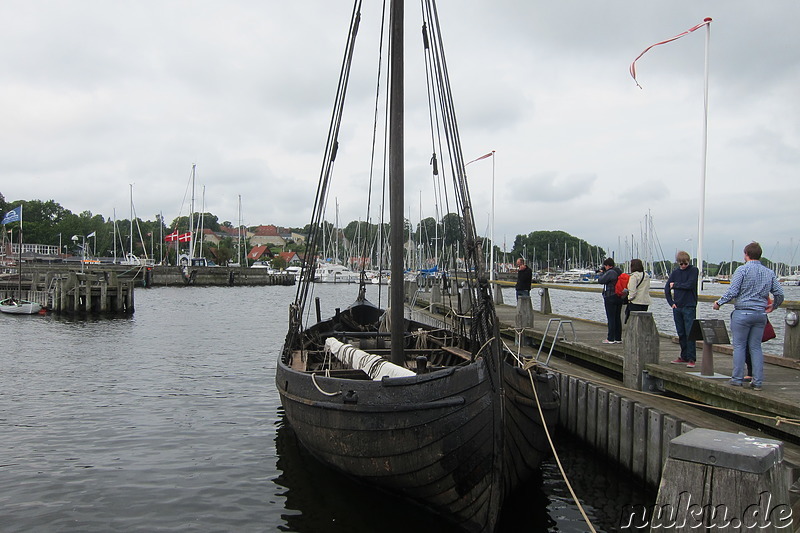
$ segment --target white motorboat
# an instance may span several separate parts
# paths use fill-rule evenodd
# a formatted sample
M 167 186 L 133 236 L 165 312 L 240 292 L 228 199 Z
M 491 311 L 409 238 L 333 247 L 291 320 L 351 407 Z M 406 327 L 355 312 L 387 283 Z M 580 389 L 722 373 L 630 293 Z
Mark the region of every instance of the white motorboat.
M 42 307 L 39 303 L 13 298 L 8 298 L 0 301 L 0 312 L 11 314 L 25 314 L 30 315 L 39 313 Z

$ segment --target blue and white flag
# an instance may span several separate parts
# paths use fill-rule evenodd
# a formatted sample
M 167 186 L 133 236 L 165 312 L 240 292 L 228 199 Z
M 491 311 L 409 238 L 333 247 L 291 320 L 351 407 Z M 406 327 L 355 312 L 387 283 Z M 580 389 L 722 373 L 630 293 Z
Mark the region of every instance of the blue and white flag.
M 2 221 L 3 225 L 13 222 L 21 221 L 22 209 L 22 204 L 16 208 L 6 213 Z
M 86 238 L 95 237 L 96 237 L 96 232 L 94 231 L 92 232 L 86 236 Z

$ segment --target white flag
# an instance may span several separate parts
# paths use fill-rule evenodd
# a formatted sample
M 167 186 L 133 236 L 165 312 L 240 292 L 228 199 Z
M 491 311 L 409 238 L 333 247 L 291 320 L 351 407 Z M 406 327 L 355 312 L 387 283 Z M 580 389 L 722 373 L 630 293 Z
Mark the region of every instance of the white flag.
M 96 233 L 94 230 L 93 232 L 86 236 L 86 238 L 95 237 L 96 237 Z

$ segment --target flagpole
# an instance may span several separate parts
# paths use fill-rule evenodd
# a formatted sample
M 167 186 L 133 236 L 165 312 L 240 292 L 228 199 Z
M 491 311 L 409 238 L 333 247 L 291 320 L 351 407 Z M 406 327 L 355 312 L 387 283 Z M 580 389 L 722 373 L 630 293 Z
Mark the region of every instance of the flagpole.
M 703 20 L 706 24 L 705 55 L 704 68 L 704 106 L 703 129 L 703 146 L 702 155 L 700 193 L 700 201 L 698 227 L 698 250 L 697 255 L 698 271 L 698 293 L 702 290 L 704 274 L 703 257 L 703 249 L 705 206 L 706 181 L 707 161 L 708 129 L 708 110 L 709 64 L 710 26 L 711 18 L 708 17 Z

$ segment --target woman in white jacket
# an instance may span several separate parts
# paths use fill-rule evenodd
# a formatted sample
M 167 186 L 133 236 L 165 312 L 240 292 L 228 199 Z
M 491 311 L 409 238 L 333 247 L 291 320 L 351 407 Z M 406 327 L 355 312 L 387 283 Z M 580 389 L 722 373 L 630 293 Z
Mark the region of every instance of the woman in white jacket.
M 650 288 L 650 278 L 644 271 L 643 262 L 639 259 L 632 259 L 630 263 L 630 268 L 631 272 L 628 283 L 628 303 L 625 314 L 626 315 L 625 322 L 627 323 L 631 311 L 646 311 L 651 303 Z

